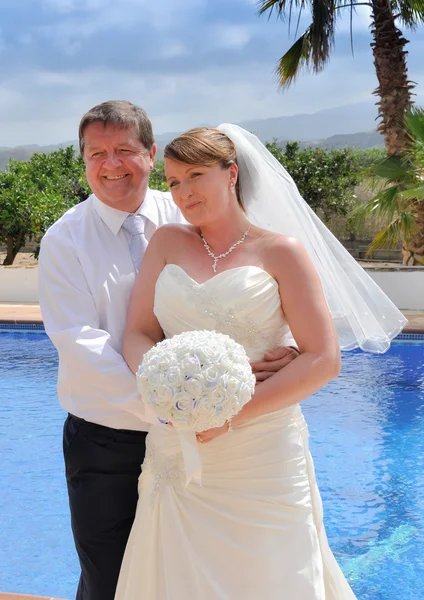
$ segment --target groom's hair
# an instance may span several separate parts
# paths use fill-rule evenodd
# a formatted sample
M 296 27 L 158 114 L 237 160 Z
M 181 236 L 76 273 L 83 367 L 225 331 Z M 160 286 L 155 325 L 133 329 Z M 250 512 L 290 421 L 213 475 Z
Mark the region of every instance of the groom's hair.
M 104 102 L 91 108 L 82 118 L 79 127 L 79 145 L 81 156 L 83 156 L 84 150 L 84 130 L 90 124 L 96 122 L 102 122 L 104 125 L 111 124 L 122 129 L 130 129 L 135 127 L 138 138 L 149 152 L 154 144 L 154 139 L 151 121 L 143 109 L 127 101 L 115 100 Z
M 224 169 L 228 169 L 233 164 L 237 164 L 237 157 L 235 147 L 233 143 L 227 135 L 217 129 L 209 127 L 199 127 L 191 129 L 180 135 L 165 146 L 164 153 L 164 158 L 168 158 L 176 161 L 191 165 L 199 165 L 212 166 L 218 164 Z M 243 211 L 246 212 L 242 197 L 239 182 L 237 178 L 236 187 L 236 193 L 238 202 Z

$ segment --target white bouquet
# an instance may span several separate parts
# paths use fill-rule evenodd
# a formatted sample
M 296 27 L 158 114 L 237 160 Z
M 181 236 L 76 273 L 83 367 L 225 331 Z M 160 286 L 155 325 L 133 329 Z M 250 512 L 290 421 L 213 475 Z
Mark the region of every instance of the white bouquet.
M 225 422 L 235 416 L 252 397 L 255 387 L 255 379 L 247 356 L 243 347 L 228 336 L 214 331 L 202 330 L 185 332 L 157 344 L 146 353 L 137 373 L 138 388 L 144 402 L 151 409 L 161 422 L 171 422 L 175 429 L 182 431 L 191 431 L 200 432 L 211 428 L 223 426 Z

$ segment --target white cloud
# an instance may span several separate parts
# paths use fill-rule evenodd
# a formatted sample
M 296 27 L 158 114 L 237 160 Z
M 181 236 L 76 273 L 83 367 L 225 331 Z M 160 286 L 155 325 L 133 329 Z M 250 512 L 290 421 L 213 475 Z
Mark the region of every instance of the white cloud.
M 137 74 L 104 68 L 79 70 L 71 73 L 40 71 L 26 73 L 9 81 L 2 97 L 0 90 L 0 104 L 4 109 L 0 113 L 1 146 L 33 143 L 46 144 L 75 139 L 80 118 L 91 106 L 108 99 L 127 99 L 144 107 L 153 121 L 155 132 L 178 131 L 204 123 L 217 124 L 224 121 L 237 122 L 249 119 L 312 112 L 329 107 L 368 99 L 375 84 L 372 67 L 365 74 L 358 63 L 343 79 L 340 72 L 345 70 L 345 62 L 335 60 L 330 68 L 319 76 L 300 77 L 297 86 L 284 94 L 278 93 L 272 74 L 272 68 L 259 62 L 235 66 L 225 71 L 216 67 L 185 74 Z M 345 85 L 349 78 L 349 88 Z
M 361 29 L 354 58 L 336 48 L 328 66 L 319 76 L 301 74 L 291 89 L 284 93 L 278 92 L 273 73 L 278 58 L 293 41 L 287 39 L 287 26 L 281 23 L 267 23 L 266 18 L 224 20 L 222 11 L 213 18 L 202 13 L 207 0 L 158 0 L 44 0 L 44 8 L 55 11 L 56 20 L 49 18 L 49 26 L 41 29 L 44 39 L 40 40 L 40 19 L 30 29 L 20 29 L 15 46 L 17 60 L 3 72 L 0 81 L 0 146 L 35 143 L 46 144 L 75 139 L 80 118 L 91 106 L 108 99 L 128 99 L 144 107 L 152 118 L 156 132 L 178 131 L 197 125 L 314 112 L 325 108 L 363 101 L 376 102 L 371 93 L 377 86 L 370 47 Z M 424 53 L 424 35 L 409 45 L 410 79 L 423 83 L 424 76 L 421 57 Z M 339 39 L 345 47 L 346 31 L 341 30 Z M 418 86 L 417 93 L 423 96 L 424 90 Z M 98 34 L 95 42 L 90 40 Z
M 33 84 L 40 87 L 47 86 L 51 86 L 55 87 L 59 86 L 66 86 L 75 87 L 76 80 L 75 73 L 71 74 L 62 72 L 58 72 L 43 70 L 38 71 L 34 71 L 32 74 L 33 80 Z
M 245 26 L 222 24 L 217 24 L 210 30 L 210 39 L 213 46 L 225 49 L 243 49 L 251 39 L 250 27 Z
M 181 21 L 194 10 L 199 10 L 206 5 L 207 0 L 185 0 L 181 3 L 171 0 L 160 0 L 155 2 L 151 0 L 43 0 L 45 7 L 58 13 L 59 17 L 63 15 L 63 20 L 57 24 L 63 27 L 78 23 L 83 26 L 87 26 L 87 19 L 91 19 L 90 30 L 95 31 L 100 31 L 110 27 L 119 29 L 123 25 L 142 23 L 159 30 L 167 29 L 175 25 L 177 21 Z M 71 20 L 67 20 L 66 16 L 72 16 Z
M 77 11 L 89 11 L 100 10 L 110 4 L 110 0 L 43 0 L 43 6 L 50 11 L 54 11 L 60 14 L 66 14 Z
M 22 92 L 18 89 L 14 88 L 14 86 L 9 84 L 2 83 L 0 86 L 0 115 L 8 115 L 11 111 L 18 112 L 25 107 L 25 98 Z
M 170 41 L 160 46 L 157 50 L 158 55 L 162 58 L 173 58 L 177 57 L 186 56 L 189 54 L 188 50 L 184 44 L 180 41 L 176 40 L 177 41 Z
M 54 24 L 44 25 L 38 28 L 40 34 L 50 40 L 67 55 L 71 56 L 83 47 L 84 43 L 98 33 L 110 32 L 114 37 L 123 33 L 138 30 L 141 42 L 146 29 L 163 33 L 169 31 L 174 32 L 193 10 L 199 10 L 205 6 L 206 0 L 185 0 L 182 5 L 172 0 L 162 0 L 156 3 L 149 0 L 44 0 L 45 4 L 59 12 L 59 18 Z

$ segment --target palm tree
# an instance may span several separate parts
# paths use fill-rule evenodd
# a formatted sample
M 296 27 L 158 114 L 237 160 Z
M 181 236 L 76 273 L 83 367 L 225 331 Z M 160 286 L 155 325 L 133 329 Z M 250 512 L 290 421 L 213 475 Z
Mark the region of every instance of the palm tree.
M 377 235 L 373 241 L 368 251 L 368 255 L 374 250 L 383 247 L 394 247 L 401 243 L 402 249 L 403 263 L 412 266 L 424 264 L 424 109 L 415 107 L 405 115 L 405 130 L 408 137 L 407 149 L 404 156 L 393 155 L 385 159 L 373 168 L 373 172 L 379 179 L 380 190 L 374 198 L 360 207 L 356 212 L 356 218 L 364 218 L 371 216 L 383 217 L 388 223 Z M 380 187 L 383 178 L 384 186 Z
M 351 22 L 351 40 L 352 38 L 352 17 L 356 6 L 370 6 L 372 20 L 371 29 L 374 63 L 379 84 L 373 93 L 380 98 L 377 103 L 379 107 L 378 116 L 381 120 L 377 129 L 383 133 L 388 154 L 402 154 L 408 143 L 408 137 L 404 129 L 404 115 L 412 104 L 411 91 L 414 86 L 408 79 L 405 47 L 408 42 L 396 24 L 397 20 L 404 26 L 412 30 L 424 22 L 424 0 L 259 0 L 259 14 L 268 13 L 270 18 L 274 10 L 280 19 L 288 18 L 290 24 L 293 11 L 298 10 L 298 23 L 304 9 L 310 8 L 312 22 L 306 30 L 280 59 L 276 71 L 281 87 L 286 88 L 293 82 L 303 66 L 311 69 L 317 73 L 321 71 L 329 60 L 334 44 L 337 21 L 343 8 L 349 9 Z

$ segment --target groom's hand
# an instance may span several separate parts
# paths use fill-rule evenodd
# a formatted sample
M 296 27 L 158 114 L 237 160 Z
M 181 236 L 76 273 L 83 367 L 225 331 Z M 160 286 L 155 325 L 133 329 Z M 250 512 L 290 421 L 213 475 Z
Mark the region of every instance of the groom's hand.
M 296 358 L 299 356 L 300 352 L 294 347 L 279 347 L 264 355 L 264 360 L 251 363 L 252 370 L 256 378 L 257 383 L 264 381 L 286 366 Z

